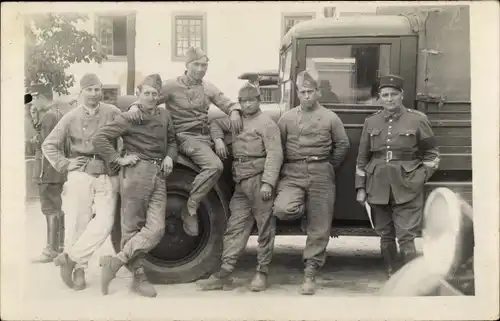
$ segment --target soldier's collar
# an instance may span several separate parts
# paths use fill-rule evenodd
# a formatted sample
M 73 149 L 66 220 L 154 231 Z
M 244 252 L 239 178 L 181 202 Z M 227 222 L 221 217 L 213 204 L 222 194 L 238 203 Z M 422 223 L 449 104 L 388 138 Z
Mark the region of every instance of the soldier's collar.
M 262 115 L 262 110 L 259 109 L 258 111 L 251 115 L 244 115 L 246 114 L 242 113 L 242 116 L 247 119 L 252 119 L 260 115 L 261 113 Z
M 181 78 L 183 83 L 189 86 L 198 85 L 202 84 L 202 80 L 196 80 L 191 78 L 187 75 L 187 71 L 186 70 Z
M 390 119 L 398 120 L 401 115 L 403 114 L 405 109 L 404 106 L 400 106 L 400 108 L 396 111 L 394 112 L 390 112 L 386 109 L 383 110 L 382 114 L 384 118 L 386 121 Z
M 132 103 L 130 107 L 135 106 L 137 106 L 141 113 L 145 114 L 146 115 L 154 115 L 152 116 L 159 114 L 159 107 L 157 106 L 153 109 L 153 113 L 152 114 L 148 113 L 141 103 L 139 101 L 135 101 L 137 102 Z
M 98 105 L 94 108 L 93 109 L 88 107 L 84 104 L 81 104 L 80 106 L 83 110 L 86 115 L 94 115 L 98 113 L 100 109 L 100 103 L 98 103 Z

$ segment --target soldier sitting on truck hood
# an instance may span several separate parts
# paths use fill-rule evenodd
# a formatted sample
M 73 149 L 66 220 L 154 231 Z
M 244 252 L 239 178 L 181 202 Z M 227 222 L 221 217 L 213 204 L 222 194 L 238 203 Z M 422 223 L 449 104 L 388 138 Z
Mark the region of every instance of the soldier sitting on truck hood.
M 341 164 L 350 146 L 342 121 L 333 111 L 327 109 L 317 102 L 320 95 L 318 80 L 308 71 L 303 71 L 297 75 L 297 91 L 300 102 L 300 106 L 293 108 L 282 116 L 278 123 L 284 148 L 285 159 L 281 171 L 281 177 L 277 189 L 277 195 L 274 205 L 274 215 L 283 220 L 292 220 L 302 217 L 305 211 L 307 220 L 306 226 L 307 240 L 303 255 L 305 266 L 305 276 L 300 293 L 305 294 L 315 294 L 315 276 L 319 268 L 324 265 L 326 257 L 326 249 L 330 235 L 333 216 L 335 197 L 335 169 Z
M 236 133 L 240 132 L 242 124 L 239 105 L 228 98 L 216 87 L 203 79 L 207 71 L 209 58 L 200 48 L 190 48 L 187 53 L 186 68 L 184 75 L 165 81 L 161 91 L 161 98 L 158 104 L 164 103 L 171 114 L 175 129 L 180 152 L 190 158 L 201 170 L 194 180 L 186 207 L 182 213 L 182 218 L 184 222 L 184 230 L 188 235 L 195 236 L 199 233 L 198 229 L 197 210 L 201 202 L 217 182 L 223 171 L 223 164 L 213 150 L 214 144 L 209 134 L 208 111 L 212 102 L 222 111 L 230 116 L 232 132 Z M 130 111 L 136 111 L 126 117 L 135 120 L 139 120 L 141 116 L 134 106 Z
M 251 291 L 264 291 L 267 286 L 268 267 L 271 261 L 274 244 L 275 230 L 275 218 L 272 214 L 273 198 L 273 191 L 276 185 L 283 159 L 283 153 L 279 129 L 275 122 L 267 115 L 262 113 L 260 106 L 260 90 L 255 86 L 247 82 L 240 90 L 238 95 L 243 114 L 243 131 L 233 139 L 232 147 L 233 153 L 233 178 L 236 183 L 235 190 L 230 203 L 231 216 L 228 221 L 223 243 L 222 265 L 220 271 L 209 278 L 198 282 L 203 290 L 218 290 L 231 283 L 230 275 L 233 271 L 239 257 L 244 250 L 256 221 L 258 230 L 257 272 L 250 286 Z M 224 141 L 224 132 L 231 132 L 229 117 L 225 117 L 211 121 L 211 133 L 216 145 L 216 151 L 221 158 L 226 158 L 228 154 Z
M 416 256 L 414 240 L 421 228 L 424 199 L 424 185 L 438 167 L 439 161 L 439 154 L 434 135 L 429 121 L 425 114 L 414 110 L 405 108 L 402 103 L 403 99 L 403 80 L 400 76 L 391 75 L 381 77 L 379 89 L 379 101 L 385 109 L 367 118 L 361 135 L 357 160 L 355 186 L 357 190 L 357 201 L 364 205 L 365 201 L 371 206 L 374 218 L 374 227 L 376 232 L 381 238 L 380 244 L 382 255 L 387 266 L 387 272 L 389 276 L 394 273 L 397 249 L 395 240 L 397 237 L 403 259 L 405 264 Z

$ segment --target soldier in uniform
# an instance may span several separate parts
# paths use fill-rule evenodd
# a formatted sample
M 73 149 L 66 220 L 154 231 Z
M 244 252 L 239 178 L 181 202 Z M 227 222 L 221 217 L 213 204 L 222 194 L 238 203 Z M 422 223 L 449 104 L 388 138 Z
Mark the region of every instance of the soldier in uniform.
M 75 290 L 83 290 L 86 286 L 84 272 L 92 255 L 103 244 L 110 234 L 114 221 L 118 190 L 117 168 L 97 155 L 95 149 L 92 145 L 92 138 L 99 128 L 112 121 L 121 112 L 117 107 L 101 102 L 102 96 L 102 83 L 95 74 L 85 74 L 80 81 L 82 100 L 81 104 L 64 115 L 42 144 L 42 152 L 54 168 L 61 173 L 67 172 L 66 193 L 64 202 L 68 205 L 64 207 L 67 213 L 66 228 L 71 228 L 71 243 L 66 245 L 65 251 L 54 260 L 55 264 L 60 267 L 60 275 L 63 282 L 69 287 Z M 67 143 L 67 149 L 63 149 L 62 145 Z
M 150 297 L 155 297 L 157 293 L 146 277 L 142 264 L 143 255 L 153 249 L 161 240 L 164 234 L 165 226 L 165 215 L 167 197 L 166 192 L 166 178 L 172 171 L 174 162 L 177 157 L 177 144 L 172 121 L 169 112 L 163 108 L 159 108 L 156 104 L 162 84 L 159 75 L 151 75 L 146 77 L 139 86 L 139 96 L 136 104 L 143 115 L 143 121 L 139 123 L 131 122 L 121 115 L 113 122 L 100 128 L 93 139 L 93 144 L 98 154 L 110 163 L 118 163 L 121 167 L 120 183 L 121 205 L 121 228 L 122 232 L 121 251 L 115 256 L 105 256 L 101 258 L 102 274 L 102 294 L 108 294 L 109 284 L 123 265 L 127 264 L 133 273 L 132 290 L 143 296 Z M 121 156 L 112 146 L 112 142 L 122 137 L 125 155 Z
M 376 232 L 381 238 L 380 246 L 382 255 L 387 266 L 387 272 L 389 276 L 394 273 L 397 256 L 397 248 L 395 239 L 397 238 L 404 264 L 416 256 L 414 240 L 421 229 L 422 213 L 424 202 L 424 185 L 436 170 L 439 163 L 439 154 L 434 135 L 430 123 L 424 113 L 403 107 L 403 79 L 395 75 L 381 76 L 379 88 L 379 100 L 385 108 L 365 120 L 360 140 L 356 171 L 355 186 L 357 190 L 357 201 L 363 204 L 366 202 L 371 206 L 374 219 L 374 227 Z
M 230 204 L 231 215 L 228 221 L 223 243 L 222 265 L 220 271 L 212 275 L 209 279 L 198 281 L 198 285 L 204 290 L 219 290 L 231 284 L 230 276 L 249 239 L 254 223 L 257 222 L 258 234 L 257 272 L 250 285 L 250 291 L 264 291 L 267 287 L 268 268 L 271 261 L 274 244 L 275 230 L 275 218 L 272 214 L 273 197 L 283 159 L 283 154 L 279 129 L 275 122 L 267 115 L 263 114 L 260 108 L 260 90 L 255 86 L 247 82 L 240 90 L 238 95 L 243 115 L 243 131 L 233 139 L 232 147 L 233 157 L 233 178 L 236 184 Z M 224 140 L 224 133 L 231 132 L 231 124 L 228 117 L 211 121 L 211 132 L 216 148 L 217 154 L 222 158 L 226 158 L 228 153 Z
M 52 92 L 51 87 L 43 84 L 32 84 L 30 95 L 24 99 L 31 100 L 31 107 L 30 111 L 33 125 L 37 133 L 33 141 L 36 147 L 35 158 L 36 164 L 35 177 L 38 187 L 42 213 L 45 215 L 47 227 L 46 236 L 47 240 L 46 246 L 39 257 L 34 259 L 32 263 L 47 263 L 52 262 L 57 255 L 63 251 L 64 245 L 64 214 L 62 210 L 62 196 L 63 186 L 66 180 L 66 174 L 57 172 L 42 154 L 41 147 L 42 143 L 63 116 L 64 110 L 60 108 L 60 102 L 52 102 Z M 64 149 L 64 144 L 60 147 Z
M 317 272 L 324 264 L 326 257 L 326 249 L 330 235 L 333 216 L 335 197 L 335 170 L 342 162 L 350 146 L 343 124 L 338 115 L 319 104 L 318 100 L 320 96 L 319 81 L 314 73 L 306 70 L 298 73 L 296 85 L 300 106 L 293 108 L 282 116 L 278 123 L 284 148 L 284 163 L 281 170 L 281 177 L 277 189 L 277 195 L 274 205 L 274 215 L 283 220 L 295 220 L 306 215 L 305 229 L 307 233 L 307 238 L 303 258 L 305 265 L 304 280 L 299 293 L 309 295 L 315 293 L 315 277 Z
M 187 204 L 182 214 L 185 232 L 193 237 L 199 234 L 197 211 L 200 203 L 217 182 L 223 171 L 223 164 L 213 150 L 214 144 L 210 137 L 208 118 L 208 109 L 212 103 L 225 113 L 230 116 L 232 130 L 237 134 L 241 129 L 242 123 L 240 114 L 241 110 L 240 106 L 229 99 L 215 86 L 207 81 L 203 80 L 207 70 L 209 60 L 206 54 L 199 48 L 190 48 L 187 53 L 186 68 L 184 75 L 166 81 L 162 87 L 161 98 L 157 104 L 164 103 L 171 114 L 175 129 L 180 151 L 202 169 L 194 180 Z M 134 120 L 140 120 L 140 116 L 135 105 L 129 109 L 132 113 L 128 118 Z

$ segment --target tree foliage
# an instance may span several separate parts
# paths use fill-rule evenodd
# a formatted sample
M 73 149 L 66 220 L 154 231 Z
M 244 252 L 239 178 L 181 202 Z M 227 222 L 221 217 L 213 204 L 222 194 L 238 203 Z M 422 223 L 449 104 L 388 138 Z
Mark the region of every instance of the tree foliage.
M 85 62 L 86 63 L 94 62 L 101 63 L 107 56 L 99 49 L 99 44 L 96 37 L 92 34 L 84 30 L 79 30 L 74 24 L 88 20 L 88 16 L 80 14 L 51 13 L 27 17 L 25 24 L 25 86 L 27 89 L 32 82 L 41 83 L 49 83 L 53 86 L 53 91 L 60 94 L 68 94 L 68 88 L 71 88 L 75 82 L 74 76 L 65 72 L 72 64 Z

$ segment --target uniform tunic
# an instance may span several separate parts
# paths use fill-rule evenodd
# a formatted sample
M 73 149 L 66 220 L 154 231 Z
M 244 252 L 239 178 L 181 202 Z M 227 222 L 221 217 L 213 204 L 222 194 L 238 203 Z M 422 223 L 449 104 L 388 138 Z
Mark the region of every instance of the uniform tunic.
M 356 172 L 356 189 L 365 188 L 367 195 L 367 201 L 373 208 L 375 223 L 375 229 L 381 237 L 391 243 L 396 236 L 401 244 L 413 240 L 419 232 L 422 223 L 423 191 L 424 185 L 438 167 L 439 161 L 439 154 L 430 123 L 424 113 L 402 107 L 398 112 L 392 113 L 385 110 L 368 117 L 365 121 L 360 140 Z
M 156 108 L 151 116 L 140 110 L 143 116 L 140 124 L 129 121 L 124 117 L 118 116 L 116 120 L 100 129 L 94 137 L 93 142 L 97 152 L 108 162 L 116 160 L 120 155 L 113 149 L 111 141 L 121 137 L 123 141 L 123 147 L 126 153 L 139 156 L 141 161 L 132 166 L 122 167 L 120 176 L 121 210 L 121 224 L 122 230 L 121 251 L 117 256 L 125 262 L 129 262 L 132 269 L 139 267 L 141 262 L 137 258 L 153 249 L 160 241 L 164 234 L 167 196 L 165 178 L 160 171 L 160 164 L 167 155 L 175 161 L 177 157 L 177 145 L 172 121 L 169 112 L 162 108 Z
M 303 256 L 306 266 L 305 273 L 313 276 L 317 270 L 324 264 L 326 257 L 326 248 L 330 235 L 335 198 L 335 168 L 341 164 L 349 148 L 349 141 L 341 120 L 335 113 L 318 104 L 311 111 L 305 110 L 299 106 L 285 113 L 278 122 L 284 147 L 285 161 L 281 171 L 281 176 L 274 205 L 274 214 L 279 218 L 285 220 L 295 219 L 307 213 L 307 238 Z
M 232 147 L 233 159 L 233 177 L 236 183 L 235 190 L 230 203 L 231 216 L 228 221 L 223 243 L 222 268 L 229 271 L 233 270 L 238 258 L 244 250 L 251 232 L 255 219 L 258 229 L 258 250 L 257 257 L 258 263 L 257 270 L 266 274 L 271 261 L 275 234 L 275 220 L 272 215 L 273 199 L 263 201 L 259 190 L 264 182 L 275 188 L 283 160 L 283 153 L 279 129 L 275 122 L 268 116 L 259 111 L 255 115 L 243 117 L 243 130 L 233 140 Z M 211 133 L 213 140 L 224 139 L 224 133 L 231 132 L 229 118 L 215 119 L 211 124 Z
M 240 110 L 240 105 L 234 103 L 212 84 L 206 81 L 193 81 L 185 74 L 174 79 L 167 80 L 162 87 L 160 103 L 164 103 L 171 114 L 179 146 L 179 150 L 201 168 L 201 172 L 197 176 L 193 183 L 190 198 L 191 203 L 198 204 L 215 185 L 223 171 L 223 164 L 213 150 L 213 142 L 210 138 L 208 115 L 209 108 L 212 103 L 228 115 L 234 110 Z

